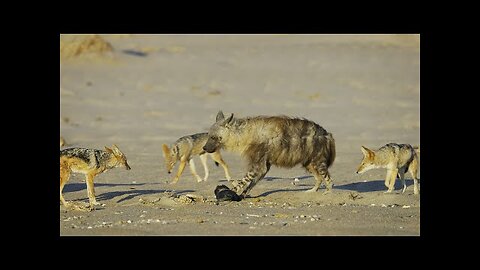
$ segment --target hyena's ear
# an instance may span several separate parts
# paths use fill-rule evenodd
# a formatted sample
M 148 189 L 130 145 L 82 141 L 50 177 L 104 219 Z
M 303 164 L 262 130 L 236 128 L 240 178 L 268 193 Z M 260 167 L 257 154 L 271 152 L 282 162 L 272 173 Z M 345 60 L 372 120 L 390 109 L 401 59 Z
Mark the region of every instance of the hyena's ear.
M 120 156 L 122 155 L 122 153 L 118 147 L 117 145 L 113 144 L 112 147 L 113 152 L 117 155 Z
M 169 147 L 165 144 L 162 144 L 162 147 L 163 153 L 165 157 L 168 156 L 169 156 L 170 152 L 170 151 Z
M 374 155 L 373 151 L 372 151 L 369 149 L 363 146 L 361 146 L 362 154 L 363 152 L 364 156 L 369 157 L 375 156 Z
M 218 122 L 224 120 L 224 115 L 222 111 L 220 110 L 217 114 L 216 118 L 216 122 Z
M 232 113 L 230 117 L 225 120 L 225 123 L 230 125 L 233 124 L 234 120 L 234 114 Z

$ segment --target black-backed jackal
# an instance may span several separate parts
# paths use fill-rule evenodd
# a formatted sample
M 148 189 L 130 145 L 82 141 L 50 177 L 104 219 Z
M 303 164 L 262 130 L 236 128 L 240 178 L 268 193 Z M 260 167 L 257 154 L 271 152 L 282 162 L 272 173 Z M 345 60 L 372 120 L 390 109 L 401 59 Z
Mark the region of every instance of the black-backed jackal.
M 170 175 L 177 161 L 181 161 L 177 172 L 171 184 L 175 184 L 179 179 L 187 163 L 189 163 L 190 169 L 198 182 L 204 181 L 208 180 L 209 172 L 207 165 L 207 156 L 209 156 L 215 161 L 216 165 L 220 164 L 224 168 L 226 178 L 229 182 L 231 179 L 230 173 L 227 165 L 224 161 L 219 151 L 213 151 L 210 153 L 206 153 L 203 147 L 207 141 L 208 137 L 208 133 L 198 133 L 196 134 L 184 136 L 180 138 L 172 145 L 170 147 L 165 144 L 162 145 L 163 154 L 167 170 Z M 205 175 L 203 179 L 197 174 L 192 157 L 198 154 L 205 171 Z
M 316 182 L 310 192 L 317 191 L 325 178 L 326 185 L 326 193 L 330 192 L 333 185 L 328 169 L 333 164 L 335 157 L 335 144 L 332 134 L 317 124 L 309 120 L 284 116 L 264 116 L 241 118 L 234 118 L 232 113 L 227 119 L 220 110 L 216 118 L 216 122 L 211 127 L 208 134 L 208 140 L 203 149 L 208 152 L 213 152 L 222 149 L 239 153 L 248 160 L 248 171 L 242 179 L 232 181 L 233 190 L 242 197 L 246 196 L 258 181 L 262 179 L 269 170 L 271 165 L 290 168 L 300 164 L 315 176 Z
M 72 172 L 84 174 L 86 178 L 87 192 L 90 206 L 93 210 L 94 205 L 98 204 L 96 201 L 93 182 L 95 176 L 112 168 L 119 167 L 125 167 L 127 171 L 131 169 L 127 162 L 126 156 L 120 151 L 115 144 L 111 149 L 107 147 L 103 150 L 90 149 L 84 148 L 71 148 L 60 150 L 60 200 L 64 206 L 68 206 L 68 205 L 64 198 L 62 193 L 64 186 L 69 179 Z
M 387 174 L 385 180 L 385 186 L 389 189 L 385 192 L 389 193 L 393 191 L 395 182 L 398 175 L 402 182 L 403 188 L 402 193 L 404 193 L 407 187 L 404 178 L 405 172 L 410 172 L 414 181 L 414 195 L 419 193 L 417 173 L 419 168 L 419 161 L 414 147 L 408 144 L 403 144 L 389 143 L 377 150 L 373 151 L 363 146 L 361 148 L 362 152 L 364 156 L 357 170 L 357 174 L 376 168 L 387 168 Z

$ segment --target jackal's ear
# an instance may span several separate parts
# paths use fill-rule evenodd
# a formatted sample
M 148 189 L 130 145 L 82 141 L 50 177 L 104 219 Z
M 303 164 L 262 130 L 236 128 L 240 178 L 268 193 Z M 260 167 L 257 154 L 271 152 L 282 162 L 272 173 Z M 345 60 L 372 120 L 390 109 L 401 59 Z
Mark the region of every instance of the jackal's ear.
M 170 151 L 169 147 L 165 144 L 162 144 L 162 148 L 164 156 L 168 156 L 170 152 Z
M 220 110 L 217 114 L 216 118 L 216 122 L 218 122 L 224 120 L 224 115 L 222 111 Z
M 109 148 L 106 146 L 104 147 L 107 152 L 112 153 L 113 153 L 113 150 Z
M 364 156 L 369 157 L 375 156 L 374 155 L 373 151 L 372 151 L 369 149 L 363 146 L 361 146 L 361 150 L 364 155 Z

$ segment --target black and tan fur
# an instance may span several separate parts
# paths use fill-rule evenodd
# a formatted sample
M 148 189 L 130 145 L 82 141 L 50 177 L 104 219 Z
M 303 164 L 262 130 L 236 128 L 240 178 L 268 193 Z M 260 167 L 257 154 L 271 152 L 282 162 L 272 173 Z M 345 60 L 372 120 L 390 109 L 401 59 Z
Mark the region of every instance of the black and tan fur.
M 128 170 L 131 169 L 127 162 L 126 156 L 120 151 L 116 145 L 111 148 L 105 147 L 105 151 L 101 150 L 82 148 L 71 148 L 60 150 L 60 200 L 64 206 L 68 206 L 68 204 L 65 200 L 62 193 L 64 186 L 68 181 L 72 172 L 75 173 L 81 173 L 85 175 L 86 178 L 87 192 L 91 209 L 97 204 L 94 189 L 94 177 L 99 174 L 116 167 L 124 167 Z
M 181 161 L 177 172 L 171 184 L 177 183 L 187 163 L 189 163 L 190 169 L 193 174 L 199 183 L 203 179 L 197 174 L 194 162 L 192 158 L 198 154 L 205 171 L 204 181 L 208 180 L 209 172 L 206 160 L 208 155 L 214 160 L 216 165 L 220 164 L 224 169 L 226 178 L 229 182 L 231 179 L 229 169 L 222 157 L 219 150 L 215 151 L 211 153 L 207 153 L 203 148 L 208 139 L 208 133 L 198 133 L 196 134 L 184 136 L 180 138 L 172 145 L 170 147 L 165 144 L 162 145 L 163 154 L 167 171 L 170 175 L 177 161 Z
M 305 119 L 282 116 L 263 116 L 243 118 L 234 118 L 232 113 L 226 120 L 221 110 L 217 115 L 216 122 L 211 127 L 208 134 L 208 140 L 203 149 L 208 152 L 216 151 L 222 149 L 239 153 L 248 160 L 248 171 L 242 180 L 234 180 L 232 183 L 234 191 L 244 198 L 255 185 L 259 181 L 264 177 L 269 170 L 271 165 L 290 168 L 300 164 L 315 176 L 316 182 L 314 187 L 308 191 L 312 192 L 317 191 L 325 178 L 326 192 L 330 192 L 333 184 L 328 169 L 333 164 L 335 157 L 335 143 L 331 133 L 312 121 Z
M 405 172 L 410 172 L 414 181 L 414 194 L 419 194 L 418 180 L 417 175 L 419 167 L 419 160 L 415 150 L 420 151 L 420 147 L 414 147 L 408 144 L 389 143 L 374 151 L 362 146 L 361 149 L 364 156 L 357 170 L 357 174 L 376 168 L 387 168 L 387 174 L 385 180 L 385 186 L 389 189 L 385 192 L 390 193 L 394 190 L 394 186 L 397 176 L 398 175 L 402 182 L 403 188 L 402 193 L 405 193 L 407 187 L 404 178 Z

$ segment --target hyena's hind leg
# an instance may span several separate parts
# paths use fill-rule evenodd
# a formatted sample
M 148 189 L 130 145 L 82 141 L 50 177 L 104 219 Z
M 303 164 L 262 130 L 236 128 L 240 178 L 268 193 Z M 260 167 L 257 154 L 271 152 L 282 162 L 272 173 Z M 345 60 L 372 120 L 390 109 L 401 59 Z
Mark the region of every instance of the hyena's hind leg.
M 321 163 L 317 168 L 314 164 L 311 163 L 305 167 L 309 172 L 313 174 L 316 180 L 315 186 L 311 189 L 306 191 L 307 192 L 316 192 L 320 187 L 321 183 L 325 180 L 326 192 L 325 190 L 324 194 L 327 194 L 331 192 L 333 185 L 332 180 L 328 171 L 328 167 L 325 163 Z
M 220 153 L 218 151 L 213 153 L 212 152 L 211 156 L 214 161 L 218 163 L 223 167 L 227 181 L 231 181 L 231 177 L 229 169 L 227 165 L 223 159 Z
M 263 162 L 259 162 L 261 163 L 254 164 L 250 166 L 250 169 L 244 177 L 240 180 L 233 180 L 232 182 L 233 190 L 240 196 L 244 197 L 248 195 L 251 190 L 266 174 L 270 168 L 270 164 Z
M 412 177 L 414 181 L 414 193 L 415 195 L 419 194 L 419 190 L 418 183 L 419 179 L 417 177 L 418 173 L 419 163 L 417 157 L 414 157 L 414 158 L 410 164 L 409 165 L 408 170 L 412 176 Z
M 70 171 L 68 168 L 61 165 L 60 166 L 60 200 L 64 206 L 68 206 L 68 205 L 63 196 L 63 189 L 65 185 L 68 181 L 70 177 L 71 172 Z

